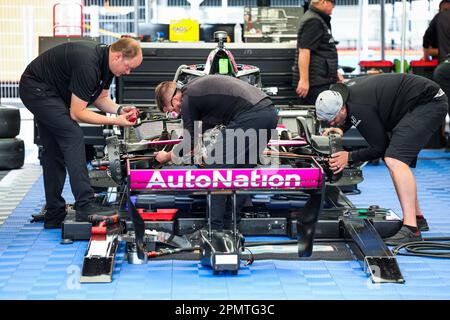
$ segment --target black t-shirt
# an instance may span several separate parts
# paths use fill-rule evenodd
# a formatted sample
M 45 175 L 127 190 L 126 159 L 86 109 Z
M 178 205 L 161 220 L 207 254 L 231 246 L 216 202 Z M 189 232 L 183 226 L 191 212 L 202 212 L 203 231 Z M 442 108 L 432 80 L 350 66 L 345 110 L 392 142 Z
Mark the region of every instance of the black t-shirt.
M 437 33 L 439 53 L 439 58 L 442 62 L 450 53 L 450 10 L 440 12 L 437 22 Z
M 423 37 L 423 47 L 427 48 L 430 46 L 439 49 L 439 60 L 443 61 L 450 52 L 450 10 L 437 13 L 430 23 Z
M 297 39 L 298 39 L 297 43 L 297 47 L 302 49 L 306 49 L 315 50 L 319 47 L 321 38 L 324 33 L 329 31 L 323 29 L 323 25 L 319 20 L 315 19 L 310 19 L 304 25 L 301 33 L 298 33 Z M 331 31 L 331 22 L 330 24 L 331 17 L 319 10 L 311 6 L 309 10 L 311 10 L 319 14 L 326 23 Z
M 209 129 L 221 124 L 226 125 L 241 113 L 250 110 L 256 105 L 261 106 L 273 104 L 268 96 L 259 89 L 239 79 L 228 76 L 220 75 L 206 75 L 193 80 L 182 88 L 182 102 L 181 111 L 184 128 L 188 130 L 193 138 L 194 134 L 194 126 L 196 121 L 202 121 L 202 133 Z M 193 140 L 190 145 L 193 146 Z
M 434 48 L 438 48 L 438 44 L 436 28 L 436 23 L 439 16 L 439 13 L 434 16 L 434 17 L 431 21 L 423 36 L 423 48 L 433 47 Z
M 354 161 L 365 161 L 378 158 L 382 156 L 388 145 L 388 137 L 387 133 L 391 132 L 400 121 L 409 111 L 413 110 L 416 106 L 430 102 L 438 92 L 440 88 L 436 83 L 426 78 L 420 76 L 409 74 L 383 74 L 379 75 L 373 75 L 354 79 L 347 83 L 349 91 L 349 96 L 346 104 L 348 109 L 348 116 L 345 123 L 342 128 L 346 132 L 353 124 L 367 141 L 370 147 L 351 152 L 351 156 Z
M 72 93 L 82 100 L 92 104 L 104 89 L 109 89 L 114 75 L 110 72 L 108 60 L 109 56 L 109 46 L 104 45 L 89 41 L 76 41 L 62 44 L 48 50 L 39 56 L 30 63 L 25 71 L 25 73 L 39 81 L 43 82 L 52 87 L 57 94 L 61 97 L 69 108 Z

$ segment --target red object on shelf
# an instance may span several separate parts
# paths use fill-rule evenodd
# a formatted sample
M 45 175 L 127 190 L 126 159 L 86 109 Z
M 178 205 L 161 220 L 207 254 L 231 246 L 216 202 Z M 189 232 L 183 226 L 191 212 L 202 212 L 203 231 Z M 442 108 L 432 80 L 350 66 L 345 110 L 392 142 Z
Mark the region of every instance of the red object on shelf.
M 145 209 L 139 208 L 137 210 L 140 215 L 144 221 L 169 221 L 173 220 L 175 216 L 178 211 L 178 209 L 157 209 L 156 212 L 147 212 L 143 210 Z
M 433 74 L 434 70 L 438 65 L 439 63 L 437 59 L 429 61 L 419 60 L 414 60 L 410 62 L 410 69 L 413 74 L 419 75 L 425 77 L 429 79 L 433 79 Z
M 434 67 L 438 66 L 439 62 L 437 59 L 434 59 L 429 61 L 421 60 L 412 60 L 410 63 L 410 67 Z
M 386 60 L 363 60 L 359 62 L 359 64 L 360 66 L 366 68 L 378 68 L 389 67 L 393 68 L 394 66 L 393 62 Z
M 394 69 L 394 63 L 390 61 L 386 60 L 363 60 L 359 62 L 360 68 L 362 72 L 369 72 L 373 70 L 380 71 L 384 73 L 389 73 L 393 71 Z

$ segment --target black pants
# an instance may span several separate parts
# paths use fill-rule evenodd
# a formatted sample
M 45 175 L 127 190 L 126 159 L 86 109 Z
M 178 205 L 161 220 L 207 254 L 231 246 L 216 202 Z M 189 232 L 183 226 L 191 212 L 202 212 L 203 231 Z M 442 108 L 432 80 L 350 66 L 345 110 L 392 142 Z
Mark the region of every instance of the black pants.
M 62 196 L 66 175 L 66 167 L 69 174 L 71 188 L 75 199 L 76 208 L 81 207 L 93 199 L 94 194 L 90 184 L 86 163 L 84 140 L 83 132 L 77 122 L 71 119 L 69 110 L 62 99 L 55 93 L 51 87 L 28 76 L 23 75 L 20 81 L 19 90 L 20 98 L 28 110 L 33 113 L 38 129 L 43 148 L 41 156 L 41 162 L 43 169 L 44 184 L 47 209 L 46 220 L 62 213 L 65 209 L 65 200 Z
M 413 168 L 416 168 L 417 156 L 420 151 L 426 144 L 430 138 L 438 129 L 445 119 L 446 114 L 448 107 L 448 100 L 445 94 L 425 104 L 415 106 L 412 110 L 405 115 L 392 130 L 389 145 L 386 150 L 384 156 L 394 158 L 403 162 Z
M 327 84 L 325 85 L 311 86 L 309 89 L 307 96 L 304 98 L 299 97 L 298 100 L 298 104 L 301 105 L 315 105 L 316 100 L 319 94 L 324 91 L 329 89 L 330 85 L 331 84 Z
M 217 141 L 217 145 L 223 144 L 223 153 L 225 160 L 233 158 L 232 164 L 228 161 L 223 161 L 219 164 L 210 164 L 207 168 L 248 168 L 255 167 L 258 163 L 261 154 L 271 137 L 271 130 L 276 128 L 278 118 L 273 105 L 260 108 L 257 106 L 250 110 L 242 113 L 237 116 L 230 122 L 222 133 L 221 137 Z M 232 225 L 231 205 L 232 205 L 231 197 L 218 195 L 213 195 L 211 199 L 211 210 L 210 214 L 212 229 L 214 230 L 231 229 Z M 261 142 L 258 135 L 256 139 L 247 139 L 243 148 L 239 148 L 236 139 L 234 142 L 234 148 L 226 151 L 226 141 L 227 134 L 232 134 L 235 129 L 241 129 L 245 131 L 249 129 L 265 130 L 267 139 Z M 250 196 L 238 195 L 236 201 L 236 216 L 238 223 L 240 220 L 240 214 L 247 201 L 250 201 Z M 256 157 L 251 154 L 254 150 L 258 150 L 258 154 Z M 243 164 L 241 159 L 245 159 Z

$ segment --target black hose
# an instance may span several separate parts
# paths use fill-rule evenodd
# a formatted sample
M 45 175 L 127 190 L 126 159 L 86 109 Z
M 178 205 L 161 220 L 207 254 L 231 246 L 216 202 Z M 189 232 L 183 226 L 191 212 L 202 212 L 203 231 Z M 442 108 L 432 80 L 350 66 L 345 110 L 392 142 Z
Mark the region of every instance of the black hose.
M 426 241 L 450 241 L 450 237 L 424 237 L 423 240 Z
M 450 259 L 450 243 L 431 241 L 428 240 L 450 240 L 450 237 L 434 237 L 432 238 L 424 238 L 424 241 L 420 241 L 407 243 L 395 247 L 392 251 L 394 255 L 415 256 L 425 257 L 440 258 Z M 399 250 L 405 250 L 402 252 Z

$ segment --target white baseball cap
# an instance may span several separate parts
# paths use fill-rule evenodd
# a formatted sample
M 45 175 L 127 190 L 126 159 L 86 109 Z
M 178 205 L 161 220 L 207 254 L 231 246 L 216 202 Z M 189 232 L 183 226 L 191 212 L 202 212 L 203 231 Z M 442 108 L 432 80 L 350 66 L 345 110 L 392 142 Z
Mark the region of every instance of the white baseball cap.
M 316 108 L 316 114 L 318 119 L 321 120 L 330 122 L 332 120 L 336 117 L 343 105 L 343 99 L 340 93 L 335 91 L 327 90 L 320 93 L 317 99 L 315 104 Z
M 330 86 L 330 90 L 323 91 L 318 97 L 315 104 L 316 108 L 316 114 L 319 120 L 323 120 L 329 122 L 335 118 L 344 104 L 346 104 L 349 97 L 349 90 L 345 84 L 337 83 Z

